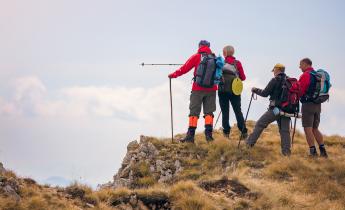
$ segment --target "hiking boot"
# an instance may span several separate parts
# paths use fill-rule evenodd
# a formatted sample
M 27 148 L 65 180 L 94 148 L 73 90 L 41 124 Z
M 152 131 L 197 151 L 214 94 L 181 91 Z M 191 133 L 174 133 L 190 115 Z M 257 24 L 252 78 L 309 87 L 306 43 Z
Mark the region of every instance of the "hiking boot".
M 205 125 L 205 133 L 206 141 L 209 142 L 214 140 L 212 136 L 212 132 L 213 130 L 212 126 L 208 125 Z
M 310 148 L 310 152 L 309 156 L 314 158 L 315 157 L 319 156 L 318 155 L 317 151 L 315 147 L 316 146 Z
M 223 132 L 223 136 L 226 138 L 230 139 L 230 133 Z
M 286 157 L 289 157 L 291 155 L 291 151 L 290 150 L 288 151 L 282 151 L 282 155 Z
M 212 137 L 212 133 L 205 133 L 206 141 L 209 142 L 213 141 L 215 139 Z
M 243 140 L 248 138 L 248 133 L 247 132 L 243 132 L 240 136 L 240 139 Z
M 180 140 L 181 143 L 194 143 L 194 139 L 195 133 L 196 128 L 190 127 L 189 127 L 187 132 L 186 137 Z
M 247 142 L 245 142 L 247 150 L 248 149 L 253 148 L 255 144 L 250 144 Z
M 320 152 L 320 157 L 328 158 L 328 155 L 324 146 L 320 147 L 319 146 Z

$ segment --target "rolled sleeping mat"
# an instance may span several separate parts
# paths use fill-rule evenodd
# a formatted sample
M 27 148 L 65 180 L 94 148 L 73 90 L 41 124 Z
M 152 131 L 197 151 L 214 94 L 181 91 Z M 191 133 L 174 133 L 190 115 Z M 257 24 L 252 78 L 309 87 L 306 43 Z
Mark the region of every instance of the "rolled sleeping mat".
M 276 106 L 273 110 L 274 115 L 278 116 L 277 115 L 288 117 L 293 117 L 300 118 L 303 116 L 299 113 L 295 114 L 288 113 L 281 110 L 277 107 Z

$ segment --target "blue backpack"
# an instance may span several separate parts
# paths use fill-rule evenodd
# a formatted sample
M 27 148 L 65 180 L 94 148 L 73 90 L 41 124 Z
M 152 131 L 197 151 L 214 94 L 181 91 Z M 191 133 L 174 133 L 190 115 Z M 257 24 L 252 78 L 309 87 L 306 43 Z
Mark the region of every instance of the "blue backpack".
M 329 100 L 329 91 L 331 87 L 330 78 L 330 76 L 328 72 L 322 69 L 317 69 L 319 70 L 314 70 L 310 72 L 311 77 L 310 78 L 310 84 L 306 94 L 303 98 L 302 96 L 302 102 L 312 102 L 317 104 L 324 103 L 324 102 Z
M 215 80 L 215 84 L 218 85 L 219 85 L 220 81 L 221 83 L 222 77 L 222 73 L 223 73 L 222 69 L 225 63 L 224 59 L 220 56 L 219 55 L 216 59 L 216 65 Z

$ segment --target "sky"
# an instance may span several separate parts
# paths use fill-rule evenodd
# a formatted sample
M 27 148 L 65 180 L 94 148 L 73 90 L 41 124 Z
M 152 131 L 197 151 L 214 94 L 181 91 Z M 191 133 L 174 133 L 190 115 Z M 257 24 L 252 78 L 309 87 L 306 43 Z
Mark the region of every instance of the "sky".
M 199 40 L 204 39 L 211 41 L 211 49 L 218 55 L 227 44 L 234 45 L 236 58 L 242 62 L 247 78 L 242 99 L 243 113 L 247 110 L 251 87 L 264 87 L 272 76 L 271 69 L 277 62 L 285 64 L 288 76 L 299 78 L 299 61 L 305 57 L 311 58 L 315 68 L 325 68 L 331 75 L 332 88 L 330 102 L 323 104 L 321 131 L 329 135 L 345 135 L 345 128 L 343 107 L 345 103 L 345 89 L 343 64 L 345 43 L 345 2 L 341 0 L 263 1 L 248 0 L 238 1 L 181 1 L 146 0 L 142 1 L 92 0 L 0 0 L 0 160 L 6 167 L 15 171 L 21 176 L 34 178 L 42 182 L 57 177 L 84 182 L 93 186 L 110 181 L 117 171 L 126 152 L 126 146 L 130 141 L 138 139 L 141 134 L 162 137 L 170 137 L 170 111 L 168 74 L 174 71 L 175 67 L 140 67 L 139 63 L 183 63 L 196 51 Z M 188 107 L 192 72 L 172 81 L 175 133 L 184 133 L 187 128 Z M 248 119 L 255 120 L 267 109 L 268 99 L 260 98 L 251 107 Z M 199 121 L 198 130 L 202 132 L 203 122 Z M 234 114 L 230 114 L 231 123 L 235 123 Z M 217 106 L 216 115 L 220 112 Z

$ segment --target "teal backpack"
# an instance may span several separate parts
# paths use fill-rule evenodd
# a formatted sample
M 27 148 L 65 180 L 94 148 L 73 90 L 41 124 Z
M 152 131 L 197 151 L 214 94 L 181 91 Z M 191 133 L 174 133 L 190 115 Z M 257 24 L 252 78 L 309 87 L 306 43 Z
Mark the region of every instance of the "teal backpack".
M 329 100 L 329 91 L 332 85 L 331 86 L 330 80 L 330 76 L 328 72 L 322 69 L 318 69 L 318 70 L 309 72 L 311 76 L 310 80 L 310 84 L 306 94 L 301 101 L 304 102 L 312 102 L 317 104 L 324 103 L 324 102 Z

